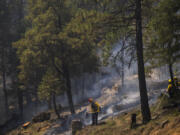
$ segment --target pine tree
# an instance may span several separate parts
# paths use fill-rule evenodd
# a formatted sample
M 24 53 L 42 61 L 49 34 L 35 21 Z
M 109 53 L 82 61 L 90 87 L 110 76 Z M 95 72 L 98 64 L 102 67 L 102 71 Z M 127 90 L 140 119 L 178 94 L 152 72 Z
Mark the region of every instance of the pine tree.
M 136 48 L 136 50 L 138 65 L 139 86 L 140 88 L 141 108 L 143 120 L 144 123 L 148 122 L 151 118 L 151 116 L 148 102 L 148 98 L 147 93 L 145 76 L 144 69 L 143 49 L 142 36 L 142 20 L 141 7 L 142 1 L 140 0 L 136 0 L 135 2 L 131 1 L 122 1 L 121 6 L 121 8 L 117 8 L 112 12 L 107 13 L 107 15 L 104 15 L 104 20 L 99 20 L 98 24 L 100 24 L 98 28 L 99 29 L 104 30 L 104 34 L 101 36 L 105 39 L 100 42 L 106 43 L 104 44 L 108 45 L 105 47 L 108 52 L 112 48 L 109 45 L 120 40 L 125 37 L 120 30 L 125 29 L 127 37 L 127 41 L 129 45 L 125 48 L 129 48 L 127 50 L 133 51 L 132 52 L 132 58 L 134 58 L 134 53 Z M 136 44 L 132 43 L 133 39 L 135 39 L 135 34 L 136 36 Z M 109 54 L 105 52 L 105 57 L 108 58 Z
M 142 34 L 142 27 L 141 4 L 141 0 L 136 0 L 136 49 L 138 65 L 138 72 L 139 84 L 140 92 L 141 106 L 141 110 L 143 119 L 143 123 L 146 123 L 150 121 L 151 119 L 151 115 L 148 102 L 148 98 L 146 84 L 145 76 L 144 65 L 143 49 Z
M 65 86 L 64 85 L 62 77 L 61 80 L 59 78 L 55 73 L 54 74 L 52 69 L 48 69 L 44 76 L 43 77 L 40 85 L 39 86 L 38 90 L 38 94 L 42 101 L 43 100 L 49 101 L 52 97 L 53 102 L 53 106 L 56 114 L 58 118 L 60 118 L 59 111 L 57 108 L 56 101 L 56 96 L 60 95 L 60 94 L 64 93 Z
M 2 76 L 3 89 L 5 105 L 5 109 L 7 116 L 9 111 L 8 104 L 8 95 L 6 83 L 8 71 L 8 57 L 9 53 L 8 53 L 10 46 L 9 38 L 10 36 L 10 29 L 9 31 L 10 23 L 10 17 L 8 3 L 6 0 L 2 0 L 1 2 L 0 0 L 0 21 L 1 19 L 0 24 L 0 55 L 1 53 L 0 60 L 1 65 L 0 70 L 0 72 Z
M 72 19 L 73 14 L 67 4 L 68 2 L 52 0 L 46 1 L 39 0 L 37 1 L 30 0 L 28 4 L 28 14 L 26 17 L 29 24 L 29 28 L 26 32 L 24 37 L 13 45 L 18 49 L 17 53 L 21 62 L 19 67 L 21 71 L 19 75 L 20 80 L 23 81 L 26 87 L 31 86 L 35 82 L 37 86 L 40 84 L 45 73 L 50 69 L 58 74 L 59 79 L 63 78 L 63 82 L 65 86 L 64 90 L 67 94 L 68 99 L 71 113 L 75 113 L 73 102 L 73 96 L 71 90 L 71 79 L 72 77 L 80 74 L 79 67 L 83 66 L 84 70 L 83 72 L 89 72 L 95 70 L 98 65 L 98 62 L 94 47 L 91 43 L 92 38 L 84 39 L 85 36 L 81 35 L 77 26 L 81 24 L 76 24 L 77 17 L 76 19 Z M 83 31 L 86 31 L 87 25 L 84 25 Z M 90 65 L 86 68 L 86 63 Z
M 165 1 L 161 1 L 154 7 L 153 11 L 153 16 L 150 21 L 148 25 L 148 30 L 147 28 L 145 40 L 146 41 L 145 52 L 147 60 L 147 61 L 150 65 L 150 68 L 160 67 L 161 66 L 168 65 L 171 80 L 173 81 L 173 65 L 178 61 L 180 57 L 179 52 L 180 52 L 179 37 L 179 33 L 180 27 L 178 23 L 180 20 L 179 16 L 178 11 L 180 7 L 180 2 L 177 0 L 172 1 L 170 0 L 163 0 Z

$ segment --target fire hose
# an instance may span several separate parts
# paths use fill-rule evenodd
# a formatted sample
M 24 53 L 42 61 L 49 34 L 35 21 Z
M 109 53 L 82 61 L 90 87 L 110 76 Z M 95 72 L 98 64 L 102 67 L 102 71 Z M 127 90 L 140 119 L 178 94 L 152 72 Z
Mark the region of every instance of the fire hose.
M 166 92 L 164 93 L 163 94 L 163 95 L 159 103 L 155 109 L 154 112 L 158 111 L 157 110 L 157 108 L 158 110 L 165 96 L 166 96 L 170 97 L 169 96 Z

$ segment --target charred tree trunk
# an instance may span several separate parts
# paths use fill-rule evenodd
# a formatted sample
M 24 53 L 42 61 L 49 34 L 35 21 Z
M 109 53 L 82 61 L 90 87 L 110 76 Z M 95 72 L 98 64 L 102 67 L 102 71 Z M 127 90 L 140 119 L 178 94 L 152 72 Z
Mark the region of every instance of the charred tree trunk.
M 4 105 L 6 114 L 8 115 L 9 111 L 8 106 L 8 95 L 6 85 L 6 76 L 5 61 L 5 51 L 3 47 L 2 48 L 2 64 L 1 62 L 2 66 L 2 73 L 3 87 L 4 98 L 5 104 Z
M 71 86 L 71 82 L 70 77 L 69 70 L 65 63 L 63 65 L 63 69 L 64 75 L 66 86 L 66 91 L 68 98 L 69 105 L 71 113 L 74 114 L 75 114 L 75 111 L 72 97 Z
M 143 123 L 146 123 L 150 121 L 151 119 L 151 115 L 149 107 L 147 92 L 145 76 L 144 67 L 143 51 L 142 34 L 142 26 L 141 9 L 141 0 L 136 0 L 136 45 L 137 53 L 138 69 L 138 76 L 139 82 L 140 94 L 141 106 L 141 110 L 143 119 Z
M 136 116 L 137 116 L 134 112 L 131 116 L 131 129 L 136 127 Z
M 56 97 L 55 93 L 52 93 L 53 104 L 54 110 L 58 118 L 59 119 L 60 119 L 60 115 L 57 108 L 56 101 Z

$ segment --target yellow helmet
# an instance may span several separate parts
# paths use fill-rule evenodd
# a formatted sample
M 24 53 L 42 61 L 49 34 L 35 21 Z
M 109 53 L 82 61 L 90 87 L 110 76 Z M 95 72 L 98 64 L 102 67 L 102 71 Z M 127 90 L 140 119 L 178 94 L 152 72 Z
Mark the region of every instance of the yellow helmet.
M 171 83 L 171 79 L 169 79 L 168 82 Z
M 177 80 L 177 77 L 175 75 L 174 80 Z

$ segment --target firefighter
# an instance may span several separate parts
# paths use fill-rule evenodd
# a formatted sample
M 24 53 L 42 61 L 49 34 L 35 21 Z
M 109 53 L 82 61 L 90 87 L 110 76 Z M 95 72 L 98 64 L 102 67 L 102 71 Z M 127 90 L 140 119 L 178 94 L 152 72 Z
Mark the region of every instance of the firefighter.
M 98 112 L 99 114 L 101 107 L 100 109 L 100 105 L 91 98 L 90 98 L 87 100 L 91 103 L 91 107 L 92 119 L 92 125 L 97 125 L 98 123 Z
M 169 81 L 167 82 L 169 82 L 167 90 L 168 93 L 170 98 L 174 97 L 173 96 L 173 87 L 171 79 L 169 79 Z
M 176 77 L 174 77 L 174 83 L 177 90 L 179 90 L 180 82 L 178 82 L 178 78 Z

